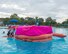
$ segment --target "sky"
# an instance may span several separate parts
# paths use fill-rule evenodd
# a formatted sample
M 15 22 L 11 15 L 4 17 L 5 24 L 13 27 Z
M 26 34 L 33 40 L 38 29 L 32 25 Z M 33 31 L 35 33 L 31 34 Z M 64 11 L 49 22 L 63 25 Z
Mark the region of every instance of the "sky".
M 29 16 L 34 17 L 38 16 L 39 17 L 43 17 L 45 19 L 48 17 L 52 17 L 52 18 L 57 20 L 57 22 L 61 22 L 60 23 L 67 19 L 68 19 L 68 0 L 0 0 L 0 17 L 9 17 L 11 14 L 16 13 L 21 17 L 24 17 Z

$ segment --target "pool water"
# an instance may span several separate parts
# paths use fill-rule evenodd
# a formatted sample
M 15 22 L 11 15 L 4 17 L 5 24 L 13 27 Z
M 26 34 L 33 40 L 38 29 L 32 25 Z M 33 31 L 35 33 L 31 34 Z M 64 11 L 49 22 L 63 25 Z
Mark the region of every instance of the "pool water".
M 0 29 L 0 54 L 67 54 L 68 53 L 68 28 L 53 28 L 53 31 L 58 33 L 62 33 L 67 35 L 67 37 L 63 38 L 55 37 L 53 37 L 52 41 L 44 42 L 26 42 L 18 40 L 11 38 L 2 37 L 7 35 L 7 31 L 9 30 L 5 29 L 2 29 L 4 28 Z M 3 31 L 5 31 L 5 34 L 3 34 Z

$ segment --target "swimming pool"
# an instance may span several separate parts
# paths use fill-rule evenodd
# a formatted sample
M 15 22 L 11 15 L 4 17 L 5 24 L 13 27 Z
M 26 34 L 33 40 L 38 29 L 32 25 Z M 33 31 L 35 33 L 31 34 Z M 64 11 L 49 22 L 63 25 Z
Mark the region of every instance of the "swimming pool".
M 67 54 L 68 52 L 68 36 L 62 39 L 57 37 L 53 37 L 53 40 L 52 41 L 44 42 L 26 42 L 18 40 L 11 38 L 6 38 L 1 36 L 6 36 L 7 32 L 9 30 L 5 29 L 0 29 L 0 54 Z M 61 33 L 68 35 L 68 28 L 53 28 L 54 32 Z M 4 30 L 6 33 L 4 35 L 3 32 Z

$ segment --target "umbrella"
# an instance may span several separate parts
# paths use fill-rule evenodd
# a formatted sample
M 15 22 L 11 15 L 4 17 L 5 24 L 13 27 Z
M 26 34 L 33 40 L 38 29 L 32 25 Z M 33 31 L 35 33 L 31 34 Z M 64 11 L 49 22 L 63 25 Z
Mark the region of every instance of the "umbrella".
M 19 21 L 15 19 L 11 19 L 10 22 L 18 23 L 17 22 Z

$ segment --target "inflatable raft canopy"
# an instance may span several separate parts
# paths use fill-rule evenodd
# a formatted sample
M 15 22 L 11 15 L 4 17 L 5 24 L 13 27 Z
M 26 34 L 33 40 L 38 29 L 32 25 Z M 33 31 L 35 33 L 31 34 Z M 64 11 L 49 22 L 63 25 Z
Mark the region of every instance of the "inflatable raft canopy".
M 16 30 L 16 35 L 20 35 L 33 36 L 37 36 L 45 34 L 51 34 L 52 32 L 52 27 L 50 26 L 19 26 Z
M 18 39 L 28 41 L 45 41 L 52 40 L 52 27 L 50 26 L 18 26 L 16 29 L 16 39 Z
M 29 41 L 35 42 L 40 41 L 47 41 L 52 40 L 52 36 L 61 37 L 62 38 L 67 36 L 63 35 L 65 34 L 53 33 L 52 28 L 52 26 L 13 26 L 10 28 L 15 28 L 16 29 L 16 33 L 15 38 L 20 40 Z

